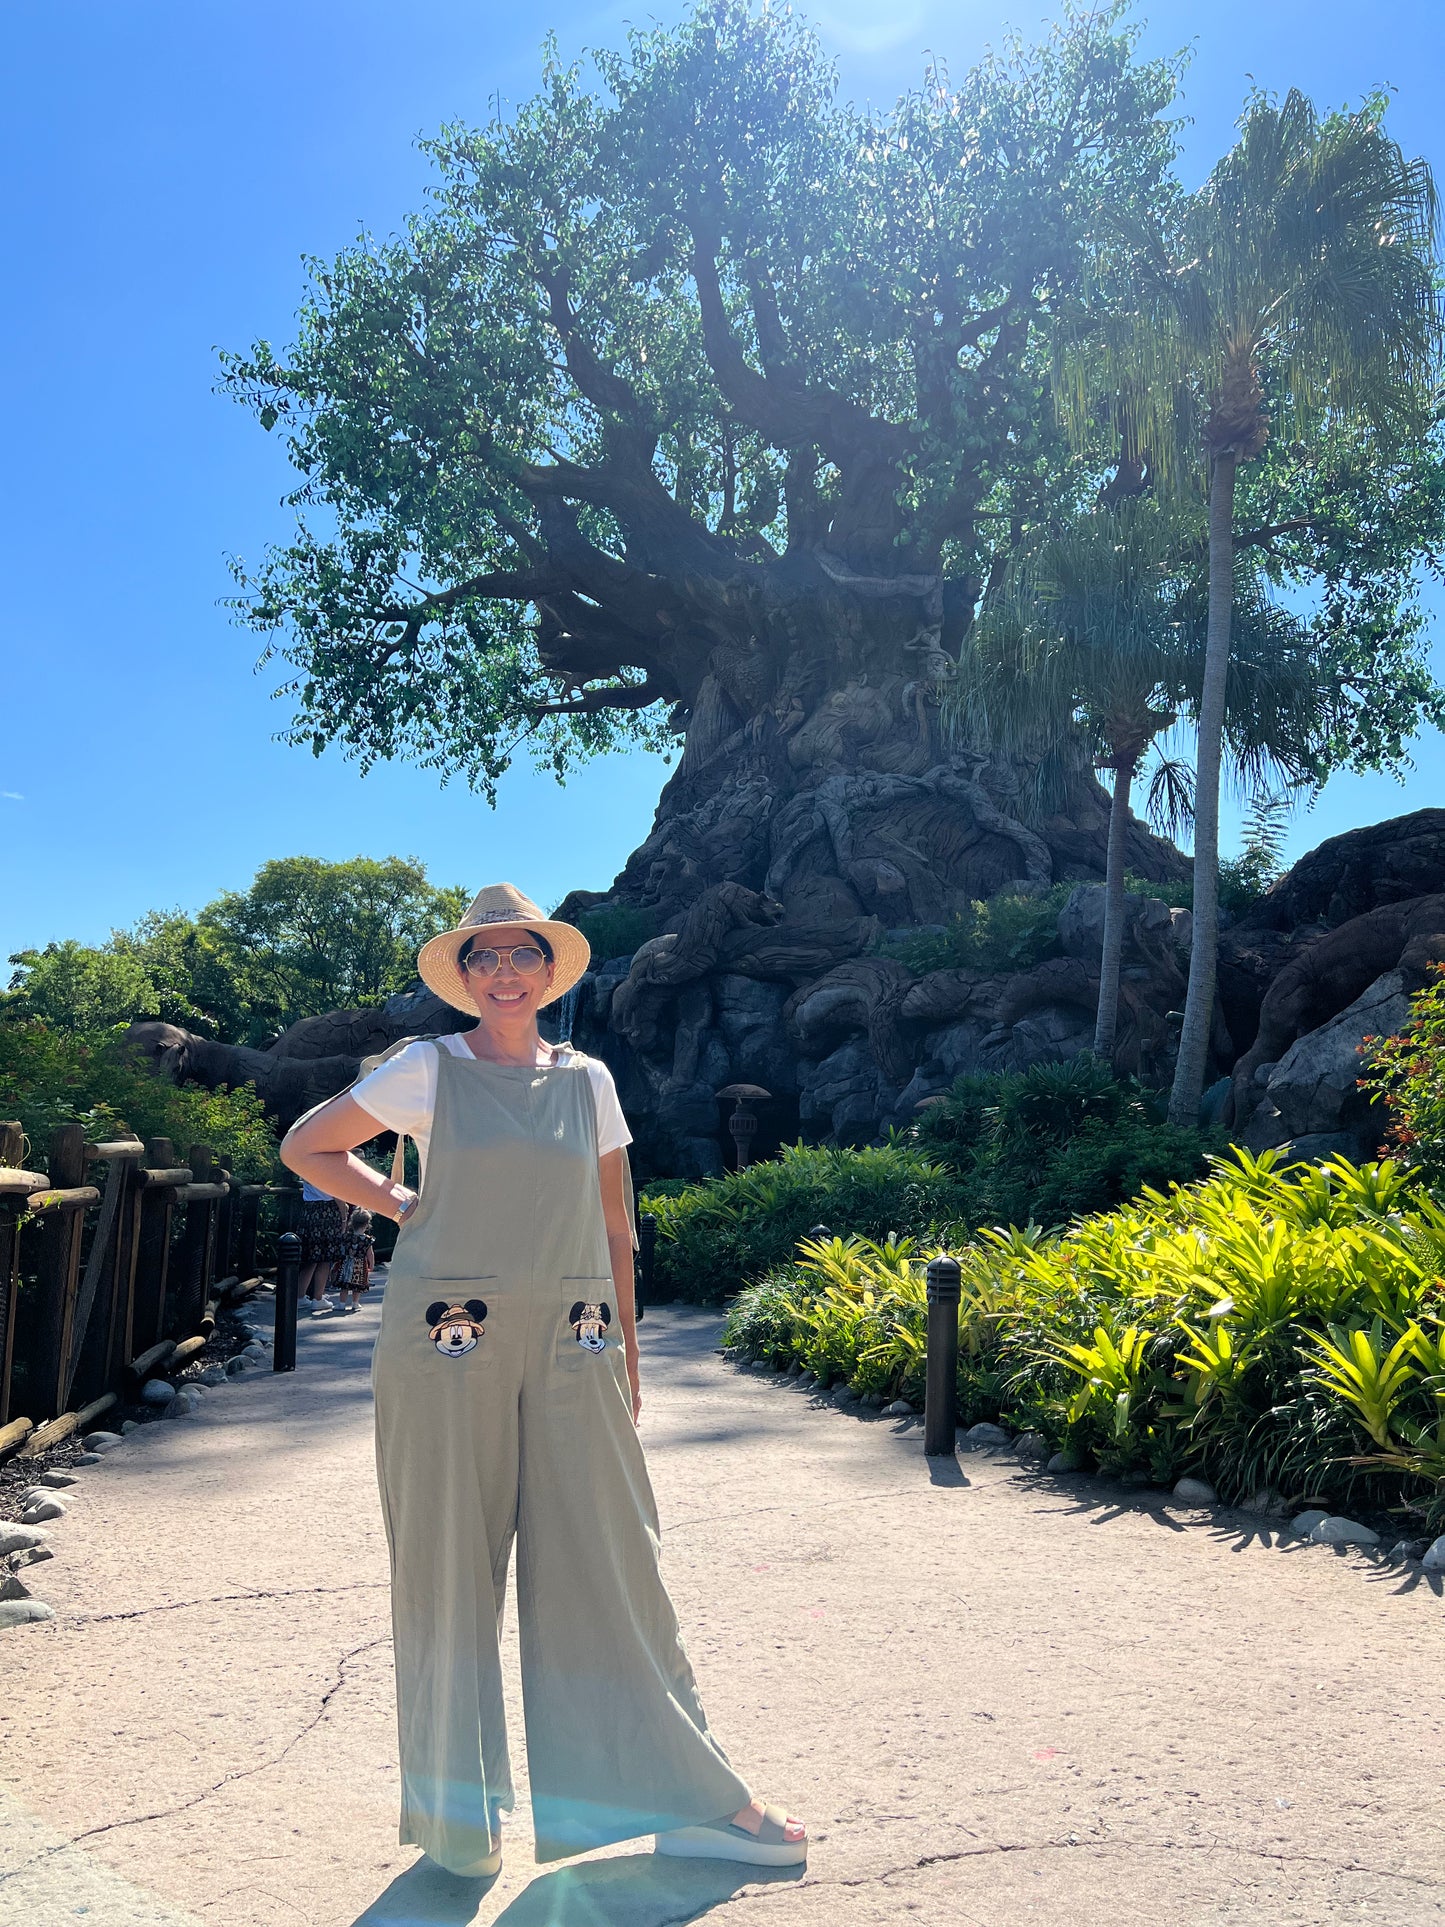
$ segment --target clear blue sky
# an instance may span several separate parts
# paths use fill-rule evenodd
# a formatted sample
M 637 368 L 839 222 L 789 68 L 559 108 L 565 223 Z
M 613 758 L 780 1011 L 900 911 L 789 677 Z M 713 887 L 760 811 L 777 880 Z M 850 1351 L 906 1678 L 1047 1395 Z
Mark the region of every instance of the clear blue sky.
M 289 528 L 281 447 L 213 391 L 216 346 L 287 338 L 303 282 L 300 256 L 335 252 L 364 228 L 384 235 L 420 200 L 427 173 L 413 141 L 448 118 L 484 118 L 492 94 L 514 102 L 533 91 L 544 29 L 555 26 L 565 52 L 618 42 L 626 20 L 678 12 L 675 0 L 639 7 L 503 6 L 487 0 L 9 0 L 0 16 L 1 129 L 11 294 L 0 310 L 0 364 L 8 378 L 0 524 L 6 591 L 0 627 L 0 954 L 65 935 L 95 941 L 154 906 L 196 907 L 273 856 L 418 853 L 438 880 L 469 885 L 508 876 L 550 905 L 570 886 L 603 887 L 647 827 L 664 769 L 640 753 L 594 765 L 563 788 L 519 765 L 505 781 L 496 813 L 461 787 L 397 765 L 363 779 L 336 753 L 316 761 L 270 740 L 284 716 L 254 668 L 255 639 L 229 623 L 226 553 L 252 558 Z M 1157 0 L 1143 8 L 1154 48 L 1197 47 L 1187 82 L 1187 171 L 1196 179 L 1226 146 L 1250 78 L 1273 90 L 1295 84 L 1331 106 L 1382 83 L 1397 89 L 1393 131 L 1445 175 L 1440 106 L 1445 65 L 1437 0 L 1391 0 L 1367 9 L 1338 0 Z M 832 0 L 811 8 L 853 94 L 884 103 L 917 74 L 926 48 L 962 69 L 1011 21 L 1029 33 L 1049 12 L 1036 0 Z M 1440 744 L 1427 742 L 1405 790 L 1386 780 L 1338 779 L 1292 837 L 1297 851 L 1342 828 L 1439 800 Z

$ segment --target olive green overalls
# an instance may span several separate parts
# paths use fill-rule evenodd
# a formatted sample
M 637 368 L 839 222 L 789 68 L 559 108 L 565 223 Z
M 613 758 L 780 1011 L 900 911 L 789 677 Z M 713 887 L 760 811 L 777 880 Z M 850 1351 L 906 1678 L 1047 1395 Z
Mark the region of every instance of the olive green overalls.
M 633 1421 L 599 1185 L 595 1111 L 587 1071 L 564 1049 L 546 1068 L 503 1065 L 439 1052 L 436 1109 L 420 1200 L 402 1228 L 388 1274 L 372 1367 L 378 1476 L 390 1555 L 401 1774 L 400 1843 L 419 1845 L 444 1866 L 462 1871 L 497 1846 L 496 1815 L 514 1805 L 497 1643 L 510 1553 L 516 1538 L 520 1653 L 537 1860 L 736 1813 L 751 1796 L 710 1733 L 659 1568 L 659 1517 Z

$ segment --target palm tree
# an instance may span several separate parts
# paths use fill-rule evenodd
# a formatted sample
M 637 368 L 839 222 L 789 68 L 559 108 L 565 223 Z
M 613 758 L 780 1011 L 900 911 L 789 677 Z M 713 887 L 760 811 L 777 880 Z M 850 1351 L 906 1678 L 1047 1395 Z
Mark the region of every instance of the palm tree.
M 958 738 L 990 742 L 1037 765 L 1045 790 L 1056 767 L 1083 752 L 1113 777 L 1106 860 L 1104 927 L 1094 1052 L 1106 1060 L 1113 1052 L 1117 1025 L 1126 887 L 1126 854 L 1133 788 L 1145 758 L 1187 711 L 1197 711 L 1204 664 L 1203 550 L 1198 521 L 1143 499 L 1087 514 L 1020 564 L 1004 592 L 984 611 L 969 638 L 948 717 Z M 1302 625 L 1272 604 L 1253 579 L 1241 587 L 1242 633 L 1227 689 L 1227 735 L 1232 765 L 1247 788 L 1258 792 L 1267 780 L 1296 784 L 1306 761 L 1315 675 Z M 1176 761 L 1160 756 L 1149 791 L 1148 812 L 1171 831 L 1187 821 L 1193 801 Z
M 1442 315 L 1435 279 L 1436 195 L 1427 163 L 1409 159 L 1382 130 L 1383 97 L 1371 97 L 1359 111 L 1319 117 L 1307 99 L 1293 90 L 1280 103 L 1256 96 L 1241 119 L 1239 141 L 1186 204 L 1173 250 L 1155 240 L 1139 250 L 1144 288 L 1138 312 L 1092 362 L 1159 478 L 1182 471 L 1178 425 L 1193 414 L 1208 472 L 1208 614 L 1204 669 L 1199 693 L 1196 771 L 1194 924 L 1189 986 L 1169 1115 L 1176 1124 L 1195 1121 L 1204 1078 L 1214 1004 L 1218 926 L 1218 813 L 1235 591 L 1235 496 L 1238 465 L 1258 459 L 1268 444 L 1271 412 L 1283 413 L 1300 436 L 1331 422 L 1355 421 L 1388 435 L 1408 434 L 1427 410 L 1438 373 Z

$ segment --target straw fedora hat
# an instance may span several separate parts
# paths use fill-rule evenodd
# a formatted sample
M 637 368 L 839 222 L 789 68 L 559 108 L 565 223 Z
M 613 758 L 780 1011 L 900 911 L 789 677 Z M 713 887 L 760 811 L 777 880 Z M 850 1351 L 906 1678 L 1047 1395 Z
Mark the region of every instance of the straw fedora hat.
M 429 939 L 418 955 L 419 976 L 435 994 L 454 1007 L 479 1015 L 478 1007 L 459 978 L 456 959 L 464 944 L 490 925 L 519 925 L 545 937 L 554 955 L 553 981 L 541 1005 L 555 1001 L 582 978 L 590 959 L 590 946 L 581 932 L 572 925 L 548 919 L 538 906 L 508 882 L 487 886 L 478 893 L 458 927 Z

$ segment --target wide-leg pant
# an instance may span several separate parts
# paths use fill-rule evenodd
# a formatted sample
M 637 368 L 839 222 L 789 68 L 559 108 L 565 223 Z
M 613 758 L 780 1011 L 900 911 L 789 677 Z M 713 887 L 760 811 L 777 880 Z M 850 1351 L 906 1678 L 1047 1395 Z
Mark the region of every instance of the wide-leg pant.
M 595 1297 L 607 1281 L 565 1278 L 540 1295 L 518 1279 L 429 1280 L 402 1275 L 388 1283 L 373 1368 L 378 1476 L 390 1554 L 402 1782 L 401 1843 L 419 1845 L 444 1865 L 464 1867 L 495 1845 L 494 1816 L 514 1803 L 497 1642 L 509 1559 L 515 1538 L 525 1723 L 538 1861 L 735 1812 L 751 1797 L 709 1730 L 661 1574 L 656 1505 L 631 1414 L 622 1348 L 587 1351 L 558 1307 L 567 1296 Z M 429 1323 L 427 1296 L 485 1303 L 484 1335 L 468 1351 L 440 1350 Z

